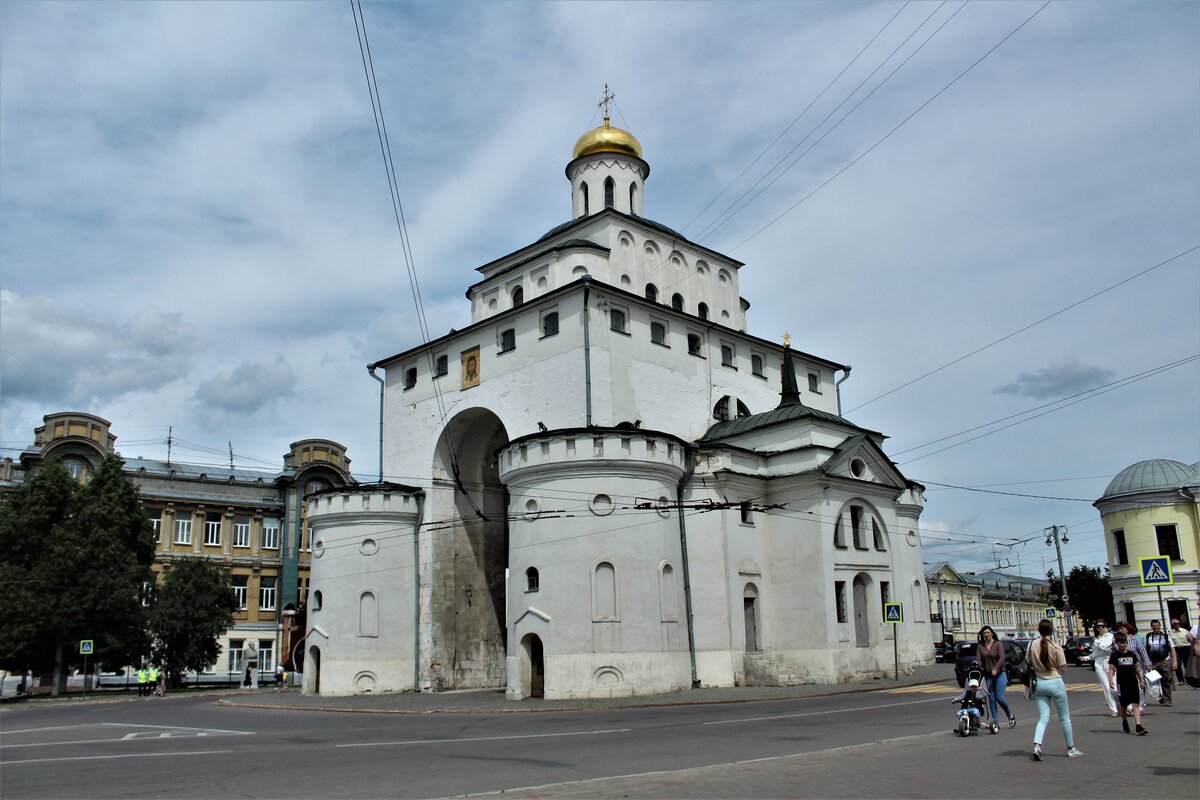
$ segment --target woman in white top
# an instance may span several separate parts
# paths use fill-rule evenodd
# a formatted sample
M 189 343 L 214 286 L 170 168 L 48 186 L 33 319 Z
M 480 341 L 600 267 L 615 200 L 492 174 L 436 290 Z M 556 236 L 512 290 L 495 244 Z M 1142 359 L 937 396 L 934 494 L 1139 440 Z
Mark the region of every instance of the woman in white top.
M 1092 647 L 1093 665 L 1098 680 L 1103 690 L 1104 698 L 1110 710 L 1109 717 L 1118 717 L 1118 705 L 1111 686 L 1109 676 L 1109 658 L 1115 647 L 1113 633 L 1107 630 L 1106 623 L 1102 620 L 1098 620 L 1094 626 Z

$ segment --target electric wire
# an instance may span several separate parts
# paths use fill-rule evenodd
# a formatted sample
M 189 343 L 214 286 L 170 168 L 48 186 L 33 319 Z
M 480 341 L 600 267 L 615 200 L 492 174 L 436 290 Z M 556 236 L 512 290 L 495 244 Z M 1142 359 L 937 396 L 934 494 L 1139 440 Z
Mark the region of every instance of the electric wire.
M 1030 22 L 1048 6 L 1052 0 L 1046 0 L 1046 2 L 977 60 L 938 91 L 876 142 L 806 195 L 737 244 L 730 248 L 730 252 L 738 249 L 778 222 L 864 158 L 906 124 L 943 93 L 956 83 Z
M 931 376 L 1054 318 L 1066 312 L 1086 303 L 1138 278 L 1194 252 L 1200 248 L 1198 244 L 1173 255 L 1122 280 L 1070 304 L 1050 314 L 1024 326 L 904 383 L 850 409 L 846 413 L 851 413 Z

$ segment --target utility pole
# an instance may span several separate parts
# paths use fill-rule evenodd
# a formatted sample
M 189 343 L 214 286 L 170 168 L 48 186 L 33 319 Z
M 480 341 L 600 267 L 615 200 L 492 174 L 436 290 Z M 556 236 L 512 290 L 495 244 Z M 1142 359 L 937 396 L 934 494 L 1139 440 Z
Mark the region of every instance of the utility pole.
M 1046 537 L 1046 546 L 1054 545 L 1056 549 L 1061 581 L 1063 608 L 1066 619 L 1068 636 L 1074 636 L 1071 619 L 1071 610 L 1067 585 L 1066 575 L 1063 564 L 1061 544 L 1069 542 L 1067 535 L 1068 530 L 1065 526 L 1053 525 L 1043 530 Z

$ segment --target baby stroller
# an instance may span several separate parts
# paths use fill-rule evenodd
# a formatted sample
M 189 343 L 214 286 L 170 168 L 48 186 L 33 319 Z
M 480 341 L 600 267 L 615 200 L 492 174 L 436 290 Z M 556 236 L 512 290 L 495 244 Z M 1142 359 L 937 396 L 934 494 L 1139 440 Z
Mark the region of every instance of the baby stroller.
M 993 734 L 997 734 L 999 730 L 998 722 L 991 718 L 986 699 L 987 694 L 983 671 L 976 662 L 968 667 L 963 694 L 951 701 L 959 703 L 960 707 L 957 712 L 958 722 L 955 732 L 963 738 L 978 732 L 985 727 Z

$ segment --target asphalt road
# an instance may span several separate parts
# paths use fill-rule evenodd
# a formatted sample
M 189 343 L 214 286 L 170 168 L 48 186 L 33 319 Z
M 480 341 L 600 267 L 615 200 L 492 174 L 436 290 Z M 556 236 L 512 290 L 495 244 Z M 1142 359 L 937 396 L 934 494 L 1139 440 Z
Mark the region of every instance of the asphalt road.
M 1154 709 L 1146 721 L 1152 736 L 1128 737 L 1098 709 L 1103 702 L 1084 685 L 1071 692 L 1078 744 L 1088 755 L 1068 761 L 1056 721 L 1046 738 L 1047 760 L 1037 765 L 1028 759 L 1034 706 L 1012 693 L 1018 728 L 963 740 L 953 735 L 955 685 L 950 681 L 937 685 L 841 695 L 745 703 L 533 713 L 389 715 L 232 707 L 195 697 L 98 702 L 41 703 L 0 711 L 0 792 L 5 798 L 120 797 L 345 797 L 442 797 L 502 791 L 521 797 L 960 797 L 1065 796 L 1135 792 L 1137 796 L 1195 798 L 1200 792 L 1200 694 L 1183 688 L 1174 709 Z

